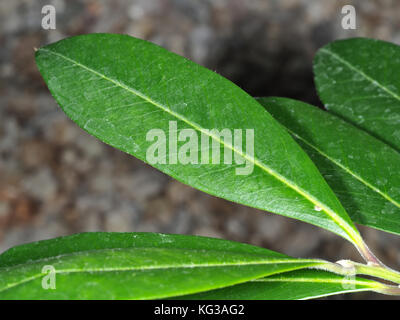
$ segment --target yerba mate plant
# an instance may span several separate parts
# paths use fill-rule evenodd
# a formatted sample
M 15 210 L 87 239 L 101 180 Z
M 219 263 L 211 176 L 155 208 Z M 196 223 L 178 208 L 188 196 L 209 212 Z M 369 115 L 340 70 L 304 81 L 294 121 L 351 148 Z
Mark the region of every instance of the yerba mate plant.
M 357 223 L 400 235 L 400 48 L 393 44 L 370 39 L 352 39 L 333 42 L 319 50 L 315 58 L 315 80 L 319 94 L 328 111 L 292 99 L 271 97 L 255 99 L 226 79 L 184 58 L 151 43 L 125 35 L 109 34 L 90 34 L 68 38 L 36 50 L 37 65 L 50 91 L 65 113 L 84 130 L 106 143 L 134 156 L 186 184 L 215 196 L 256 208 L 307 222 L 335 233 L 353 244 L 364 260 L 365 264 L 344 260 L 333 262 L 317 259 L 294 258 L 259 247 L 225 240 L 194 236 L 147 233 L 85 233 L 18 246 L 0 254 L 0 299 L 153 299 L 158 298 L 195 299 L 307 299 L 346 292 L 369 291 L 400 296 L 400 273 L 385 266 L 369 249 L 355 225 Z

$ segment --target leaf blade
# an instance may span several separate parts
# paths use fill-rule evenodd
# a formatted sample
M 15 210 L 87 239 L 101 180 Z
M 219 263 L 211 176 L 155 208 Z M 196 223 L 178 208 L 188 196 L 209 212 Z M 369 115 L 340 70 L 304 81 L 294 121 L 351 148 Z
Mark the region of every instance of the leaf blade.
M 239 150 L 214 135 L 209 135 L 212 141 L 216 141 L 220 149 L 227 147 L 254 166 L 254 171 L 248 180 L 237 175 L 234 166 L 224 164 L 186 165 L 151 164 L 156 168 L 183 182 L 213 195 L 254 207 L 305 221 L 330 230 L 354 243 L 362 243 L 359 234 L 344 209 L 310 160 L 284 130 L 249 96 L 230 82 L 214 73 L 148 42 L 121 35 L 94 34 L 69 38 L 40 49 L 36 53 L 37 64 L 52 94 L 68 116 L 86 131 L 113 146 L 146 161 L 146 152 L 150 144 L 144 139 L 147 133 L 156 127 L 168 133 L 170 121 L 176 121 L 179 128 L 191 129 L 200 134 L 209 129 L 221 130 L 228 128 L 254 129 L 256 145 L 254 157 Z M 314 210 L 317 205 L 322 211 Z
M 295 259 L 269 250 L 225 240 L 191 236 L 138 233 L 86 233 L 50 240 L 46 240 L 13 248 L 0 255 L 0 299 L 154 299 L 202 291 L 248 280 L 257 277 L 295 269 L 324 264 L 322 260 L 302 259 Z M 52 266 L 55 270 L 56 290 L 43 290 L 42 279 L 47 273 L 42 271 L 44 266 Z

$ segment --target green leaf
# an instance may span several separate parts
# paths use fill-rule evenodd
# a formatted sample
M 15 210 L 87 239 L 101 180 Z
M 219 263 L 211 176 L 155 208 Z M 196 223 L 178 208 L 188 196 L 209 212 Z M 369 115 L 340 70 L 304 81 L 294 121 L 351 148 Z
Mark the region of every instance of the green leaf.
M 235 284 L 277 273 L 326 264 L 323 260 L 303 259 L 296 259 L 265 249 L 235 242 L 196 236 L 171 235 L 150 233 L 85 233 L 18 246 L 0 254 L 0 299 L 147 299 L 162 298 L 199 292 Z M 42 283 L 51 283 L 47 277 L 50 270 L 54 270 L 56 289 L 43 289 Z M 55 269 L 42 269 L 48 266 Z
M 400 174 L 400 154 L 372 136 L 337 117 L 308 104 L 291 99 L 279 98 L 262 98 L 258 100 L 298 141 L 314 162 L 355 222 L 382 230 L 400 234 Z
M 327 109 L 362 128 L 400 152 L 400 47 L 392 43 L 371 39 L 358 38 L 336 41 L 320 49 L 315 58 L 314 64 L 315 80 L 318 92 Z
M 328 272 L 319 270 L 299 270 L 275 275 L 224 288 L 186 296 L 176 297 L 175 299 L 190 299 L 229 300 L 239 300 L 243 299 L 252 300 L 289 300 L 310 299 L 345 293 L 365 291 L 379 291 L 383 289 L 385 285 L 372 280 L 348 276 L 345 277 Z
M 329 230 L 362 247 L 362 239 L 345 211 L 310 159 L 281 126 L 251 97 L 228 80 L 184 58 L 151 43 L 124 35 L 108 34 L 91 34 L 69 38 L 39 49 L 36 53 L 37 65 L 52 94 L 68 116 L 86 131 L 107 143 L 139 158 L 180 181 L 210 194 L 243 204 L 305 221 Z M 170 141 L 175 141 L 174 134 L 189 133 L 199 145 L 194 148 L 195 159 L 191 164 L 174 163 L 176 153 L 185 150 L 186 141 L 179 142 L 177 147 Z M 146 140 L 147 133 L 154 129 L 158 130 L 160 141 L 162 132 L 169 140 L 165 140 L 170 156 L 162 152 L 165 144 L 161 142 L 158 150 L 163 155 L 158 162 L 148 161 L 146 155 L 156 142 Z M 228 139 L 222 138 L 214 129 L 221 133 L 225 128 L 232 136 L 236 128 L 243 134 L 243 143 L 239 146 Z M 215 164 L 210 161 L 213 150 L 220 150 L 224 158 Z M 225 154 L 233 154 L 235 161 L 225 163 Z M 255 140 L 244 138 L 252 129 Z M 209 142 L 208 146 L 200 141 L 202 137 Z M 245 164 L 249 170 L 246 176 L 243 171 Z M 252 145 L 254 140 L 254 153 L 247 147 Z

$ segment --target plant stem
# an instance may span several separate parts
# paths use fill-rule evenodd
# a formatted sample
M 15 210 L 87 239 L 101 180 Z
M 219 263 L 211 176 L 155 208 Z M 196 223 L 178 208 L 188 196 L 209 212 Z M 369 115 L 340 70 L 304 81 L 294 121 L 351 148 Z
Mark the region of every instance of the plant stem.
M 355 269 L 356 274 L 360 274 L 367 275 L 387 280 L 393 282 L 397 284 L 400 284 L 400 274 L 399 272 L 387 267 L 385 267 L 374 265 L 366 265 L 358 263 L 353 262 Z
M 363 264 L 351 261 L 352 260 L 341 260 L 335 263 L 326 262 L 314 268 L 325 270 L 338 274 L 346 276 L 353 275 L 368 275 L 377 278 L 389 281 L 397 284 L 397 286 L 388 286 L 383 289 L 386 293 L 391 292 L 390 294 L 400 295 L 400 273 L 388 267 L 374 264 Z
M 356 247 L 367 263 L 367 265 L 362 264 L 354 262 L 348 260 L 344 260 L 352 265 L 355 269 L 355 274 L 361 274 L 368 275 L 379 278 L 394 282 L 395 283 L 400 284 L 400 273 L 388 267 L 377 258 L 369 248 L 364 241 L 361 236 L 356 243 Z
M 363 275 L 367 275 L 396 283 L 398 285 L 391 285 L 376 281 L 376 287 L 371 289 L 376 292 L 383 294 L 400 296 L 400 273 L 387 267 L 383 267 L 378 265 L 371 264 L 367 265 L 359 263 L 354 262 L 350 260 L 340 260 L 339 262 L 333 263 L 325 261 L 320 262 L 324 262 L 312 268 L 328 271 L 341 275 L 346 276 L 355 276 L 359 274 Z
M 382 294 L 391 295 L 400 296 L 400 287 L 396 286 L 388 285 L 383 285 L 382 283 L 382 288 L 377 288 L 372 290 L 374 291 Z
M 360 234 L 359 237 L 356 239 L 354 244 L 361 255 L 368 264 L 373 265 L 380 266 L 384 268 L 387 268 L 373 253 L 366 244 Z

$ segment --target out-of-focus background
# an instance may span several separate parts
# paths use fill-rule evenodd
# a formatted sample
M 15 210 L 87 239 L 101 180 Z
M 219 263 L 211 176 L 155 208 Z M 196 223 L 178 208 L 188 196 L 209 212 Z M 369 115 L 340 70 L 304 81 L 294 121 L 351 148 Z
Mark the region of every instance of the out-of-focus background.
M 210 196 L 178 182 L 136 159 L 102 143 L 79 128 L 59 109 L 43 82 L 34 62 L 34 48 L 73 35 L 97 32 L 124 33 L 151 41 L 222 74 L 251 94 L 257 96 L 275 95 L 296 98 L 321 106 L 314 89 L 312 69 L 312 58 L 318 48 L 335 39 L 359 36 L 378 38 L 400 44 L 400 2 L 392 0 L 326 1 L 318 0 L 172 0 L 46 1 L 0 0 L 0 252 L 22 243 L 86 231 L 143 231 L 202 235 L 246 242 L 300 257 L 322 257 L 333 261 L 344 258 L 359 260 L 357 252 L 341 238 L 311 225 L 236 204 Z M 367 228 L 360 227 L 366 241 L 389 266 L 400 269 L 400 238 Z M 357 30 L 344 30 L 341 25 L 341 9 L 346 3 L 356 7 Z M 48 3 L 56 7 L 56 30 L 43 30 L 41 8 Z M 345 299 L 364 298 L 384 298 L 373 294 L 338 296 Z

